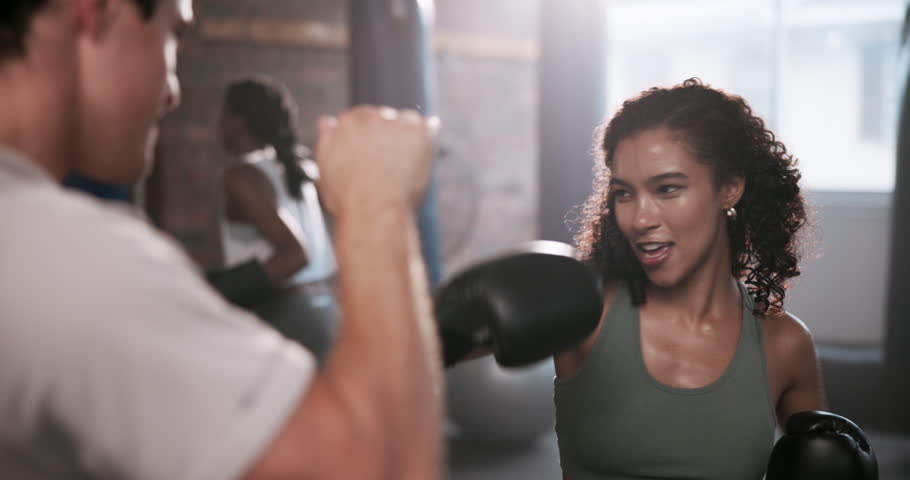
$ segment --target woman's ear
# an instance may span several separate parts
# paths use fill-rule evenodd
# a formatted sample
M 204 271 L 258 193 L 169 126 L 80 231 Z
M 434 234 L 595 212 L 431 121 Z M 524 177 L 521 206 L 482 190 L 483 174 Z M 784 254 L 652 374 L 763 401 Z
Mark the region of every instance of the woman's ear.
M 742 176 L 736 176 L 725 181 L 720 190 L 721 197 L 724 209 L 727 209 L 735 206 L 740 200 L 744 192 L 745 184 L 745 178 Z

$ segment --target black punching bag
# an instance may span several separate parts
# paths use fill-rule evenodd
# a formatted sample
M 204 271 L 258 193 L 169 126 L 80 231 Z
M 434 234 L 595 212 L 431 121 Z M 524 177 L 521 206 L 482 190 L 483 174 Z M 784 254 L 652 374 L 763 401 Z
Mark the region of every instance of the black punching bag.
M 433 94 L 434 75 L 431 48 L 435 10 L 433 0 L 349 0 L 350 52 L 350 67 L 351 104 L 385 105 L 400 109 L 413 109 L 425 115 L 434 115 L 431 101 Z M 442 269 L 439 247 L 435 195 L 435 182 L 431 179 L 418 219 L 423 252 L 432 286 L 436 286 L 441 279 Z
M 910 71 L 905 63 L 905 82 L 898 125 L 895 184 L 892 203 L 892 219 L 890 257 L 890 271 L 886 311 L 885 346 L 885 390 L 890 398 L 892 425 L 896 431 L 910 433 L 910 359 L 910 251 L 903 244 L 903 239 L 910 237 L 910 214 L 907 210 L 910 205 L 910 80 Z M 908 11 L 908 21 L 910 21 L 910 11 Z
M 605 113 L 607 45 L 605 27 L 607 17 L 605 0 L 544 0 L 541 6 L 541 53 L 539 73 L 539 212 L 540 238 L 572 243 L 571 233 L 566 223 L 567 216 L 575 207 L 584 203 L 592 188 L 592 157 L 593 131 L 602 121 Z M 583 52 L 584 61 L 580 59 L 578 52 Z

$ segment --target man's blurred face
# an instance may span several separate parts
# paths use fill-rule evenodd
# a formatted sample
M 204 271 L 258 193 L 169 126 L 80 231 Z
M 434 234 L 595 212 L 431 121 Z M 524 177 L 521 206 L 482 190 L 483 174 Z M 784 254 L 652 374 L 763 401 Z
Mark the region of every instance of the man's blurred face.
M 181 33 L 191 23 L 193 15 L 191 0 L 160 0 L 153 17 L 146 20 L 132 0 L 109 0 L 105 2 L 91 2 L 97 9 L 97 26 L 89 28 L 89 34 L 79 36 L 79 115 L 78 148 L 74 166 L 76 170 L 96 180 L 123 184 L 136 182 L 146 170 L 149 162 L 149 144 L 153 141 L 155 126 L 160 118 L 179 103 L 179 83 L 176 75 L 178 42 Z

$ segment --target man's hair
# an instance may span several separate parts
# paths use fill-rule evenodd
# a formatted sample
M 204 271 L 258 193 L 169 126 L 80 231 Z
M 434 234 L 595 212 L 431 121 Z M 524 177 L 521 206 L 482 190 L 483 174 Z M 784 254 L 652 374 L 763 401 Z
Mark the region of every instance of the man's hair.
M 25 38 L 28 33 L 32 20 L 36 14 L 48 5 L 53 0 L 0 0 L 0 61 L 12 57 L 20 56 L 25 54 Z M 159 0 L 133 0 L 144 19 L 150 19 L 154 14 Z

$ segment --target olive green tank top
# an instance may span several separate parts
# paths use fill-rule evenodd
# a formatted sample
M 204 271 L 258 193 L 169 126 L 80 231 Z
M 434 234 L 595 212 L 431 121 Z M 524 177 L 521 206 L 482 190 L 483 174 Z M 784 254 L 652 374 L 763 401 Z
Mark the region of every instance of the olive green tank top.
M 743 302 L 742 327 L 735 353 L 725 372 L 714 382 L 704 387 L 689 389 L 671 387 L 658 381 L 646 370 L 641 349 L 639 311 L 631 302 L 628 290 L 623 286 L 617 286 L 604 324 L 584 364 L 573 376 L 555 380 L 556 427 L 562 470 L 573 480 L 692 479 L 715 480 L 760 480 L 764 474 L 774 440 L 776 418 L 769 392 L 760 323 L 753 314 L 753 300 L 741 284 Z

